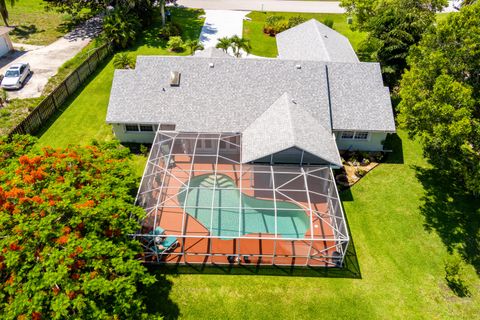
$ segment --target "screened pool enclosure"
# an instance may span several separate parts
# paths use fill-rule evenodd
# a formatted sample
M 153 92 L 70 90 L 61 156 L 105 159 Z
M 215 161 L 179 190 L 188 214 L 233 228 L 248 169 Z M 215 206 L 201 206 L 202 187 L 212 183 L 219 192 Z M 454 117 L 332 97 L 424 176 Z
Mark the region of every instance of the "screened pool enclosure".
M 291 164 L 241 163 L 241 134 L 215 133 L 182 133 L 170 131 L 158 131 L 153 144 L 135 203 L 145 209 L 147 214 L 136 237 L 144 246 L 143 260 L 148 263 L 197 264 L 242 264 L 292 266 L 341 266 L 349 243 L 348 231 L 331 168 L 327 166 L 303 166 Z

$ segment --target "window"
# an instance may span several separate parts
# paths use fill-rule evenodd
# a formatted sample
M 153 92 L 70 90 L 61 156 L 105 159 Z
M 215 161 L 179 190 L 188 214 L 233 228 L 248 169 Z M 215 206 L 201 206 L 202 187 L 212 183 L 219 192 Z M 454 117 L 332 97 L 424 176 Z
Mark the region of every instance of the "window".
M 139 130 L 138 125 L 134 124 L 126 124 L 125 126 L 125 130 L 128 132 L 138 132 Z
M 368 132 L 355 132 L 355 134 L 354 139 L 359 140 L 367 140 L 368 138 Z
M 357 131 L 359 132 L 353 131 L 343 131 L 341 134 L 341 139 L 345 139 L 346 140 L 350 139 L 359 140 L 368 140 L 369 136 L 369 132 Z
M 204 142 L 204 147 L 208 149 L 211 149 L 212 147 L 212 140 L 208 139 L 205 139 Z
M 140 131 L 145 132 L 150 132 L 154 131 L 153 128 L 153 126 L 151 125 L 140 125 Z
M 341 135 L 341 138 L 344 139 L 353 139 L 354 135 L 354 132 L 352 131 L 343 131 Z

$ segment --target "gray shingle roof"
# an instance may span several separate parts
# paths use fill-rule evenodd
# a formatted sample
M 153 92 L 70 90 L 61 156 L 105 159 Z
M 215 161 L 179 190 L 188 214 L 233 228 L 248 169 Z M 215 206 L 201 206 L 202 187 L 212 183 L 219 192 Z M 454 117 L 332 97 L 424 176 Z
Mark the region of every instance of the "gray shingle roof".
M 194 53 L 194 56 L 197 57 L 217 57 L 221 58 L 228 57 L 233 58 L 233 57 L 226 53 L 221 49 L 220 49 L 213 47 L 208 47 L 203 50 L 199 50 Z
M 287 93 L 284 93 L 261 115 L 250 124 L 242 133 L 242 163 L 250 162 L 290 148 L 296 147 L 339 167 L 342 165 L 335 141 L 331 132 L 326 129 Z
M 279 59 L 309 60 L 339 62 L 357 62 L 359 61 L 348 39 L 344 36 L 314 19 L 308 21 L 278 34 L 276 37 Z
M 332 114 L 333 126 L 334 130 L 351 130 L 395 132 L 395 124 L 388 86 L 384 87 L 379 63 L 358 63 L 353 67 L 349 64 L 331 64 L 327 65 Z
M 149 56 L 137 58 L 136 70 L 115 70 L 107 115 L 107 123 L 176 123 L 176 131 L 205 132 L 241 132 L 277 100 L 286 91 L 321 124 L 326 128 L 330 128 L 330 119 L 325 64 L 315 62 L 305 62 L 300 70 L 295 67 L 299 62 L 273 59 L 247 59 Z M 181 72 L 179 87 L 170 87 L 169 80 L 171 71 Z M 212 69 L 210 63 L 215 64 Z

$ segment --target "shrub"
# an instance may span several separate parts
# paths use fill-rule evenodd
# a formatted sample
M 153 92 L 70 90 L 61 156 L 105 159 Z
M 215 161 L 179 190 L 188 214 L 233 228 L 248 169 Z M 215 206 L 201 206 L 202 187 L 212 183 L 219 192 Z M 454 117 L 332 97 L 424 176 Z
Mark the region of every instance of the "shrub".
M 360 178 L 366 175 L 367 171 L 366 173 L 366 170 L 362 169 L 358 169 L 355 171 L 355 175 Z
M 148 147 L 143 144 L 141 144 L 139 149 L 140 153 L 144 155 L 144 156 L 148 156 L 148 151 L 149 153 Z
M 170 22 L 160 29 L 158 35 L 161 39 L 165 40 L 169 40 L 170 37 L 181 36 L 182 32 L 182 30 L 179 24 L 172 22 Z
M 172 36 L 174 37 L 170 37 L 169 42 L 168 40 L 167 46 L 169 50 L 175 52 L 179 52 L 183 51 L 183 49 L 184 43 L 180 36 Z
M 362 166 L 366 166 L 370 164 L 370 160 L 367 158 L 363 158 L 361 164 Z
M 305 22 L 306 20 L 306 19 L 300 16 L 293 16 L 288 19 L 288 28 L 291 28 L 296 26 L 300 24 Z
M 445 263 L 445 279 L 447 282 L 447 284 L 450 288 L 457 296 L 461 297 L 465 297 L 470 296 L 470 292 L 462 277 L 462 268 L 459 260 L 455 260 L 453 261 Z
M 6 118 L 10 116 L 11 114 L 12 113 L 8 110 L 4 109 L 0 109 L 0 117 Z
M 334 23 L 333 19 L 329 18 L 325 18 L 323 22 L 323 24 L 332 29 L 333 29 Z
M 270 16 L 266 18 L 266 19 L 263 32 L 270 35 L 270 36 L 274 36 L 279 33 L 287 29 L 288 29 L 288 21 L 285 21 L 285 18 L 282 16 Z
M 127 13 L 121 10 L 116 10 L 111 13 L 105 16 L 103 24 L 103 35 L 107 41 L 111 41 L 117 48 L 125 48 L 134 42 L 137 36 L 138 31 L 141 25 L 138 21 L 138 19 L 135 15 Z
M 113 64 L 115 69 L 133 69 L 135 66 L 135 60 L 127 53 L 117 53 L 114 57 Z

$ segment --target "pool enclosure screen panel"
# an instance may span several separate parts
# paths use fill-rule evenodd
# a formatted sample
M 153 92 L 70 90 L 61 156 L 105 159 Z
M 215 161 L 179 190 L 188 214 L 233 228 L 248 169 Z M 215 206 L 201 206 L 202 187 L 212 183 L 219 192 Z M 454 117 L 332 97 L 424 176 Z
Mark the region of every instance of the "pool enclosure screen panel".
M 144 261 L 149 262 L 172 263 L 200 263 L 229 264 L 233 263 L 281 265 L 338 266 L 343 262 L 349 239 L 346 224 L 331 169 L 325 166 L 315 166 L 252 164 L 241 164 L 241 135 L 232 133 L 213 134 L 201 133 L 184 133 L 159 131 L 156 136 L 138 193 L 136 203 L 146 209 L 147 215 L 137 236 L 145 246 Z M 175 243 L 167 248 L 162 241 Z

